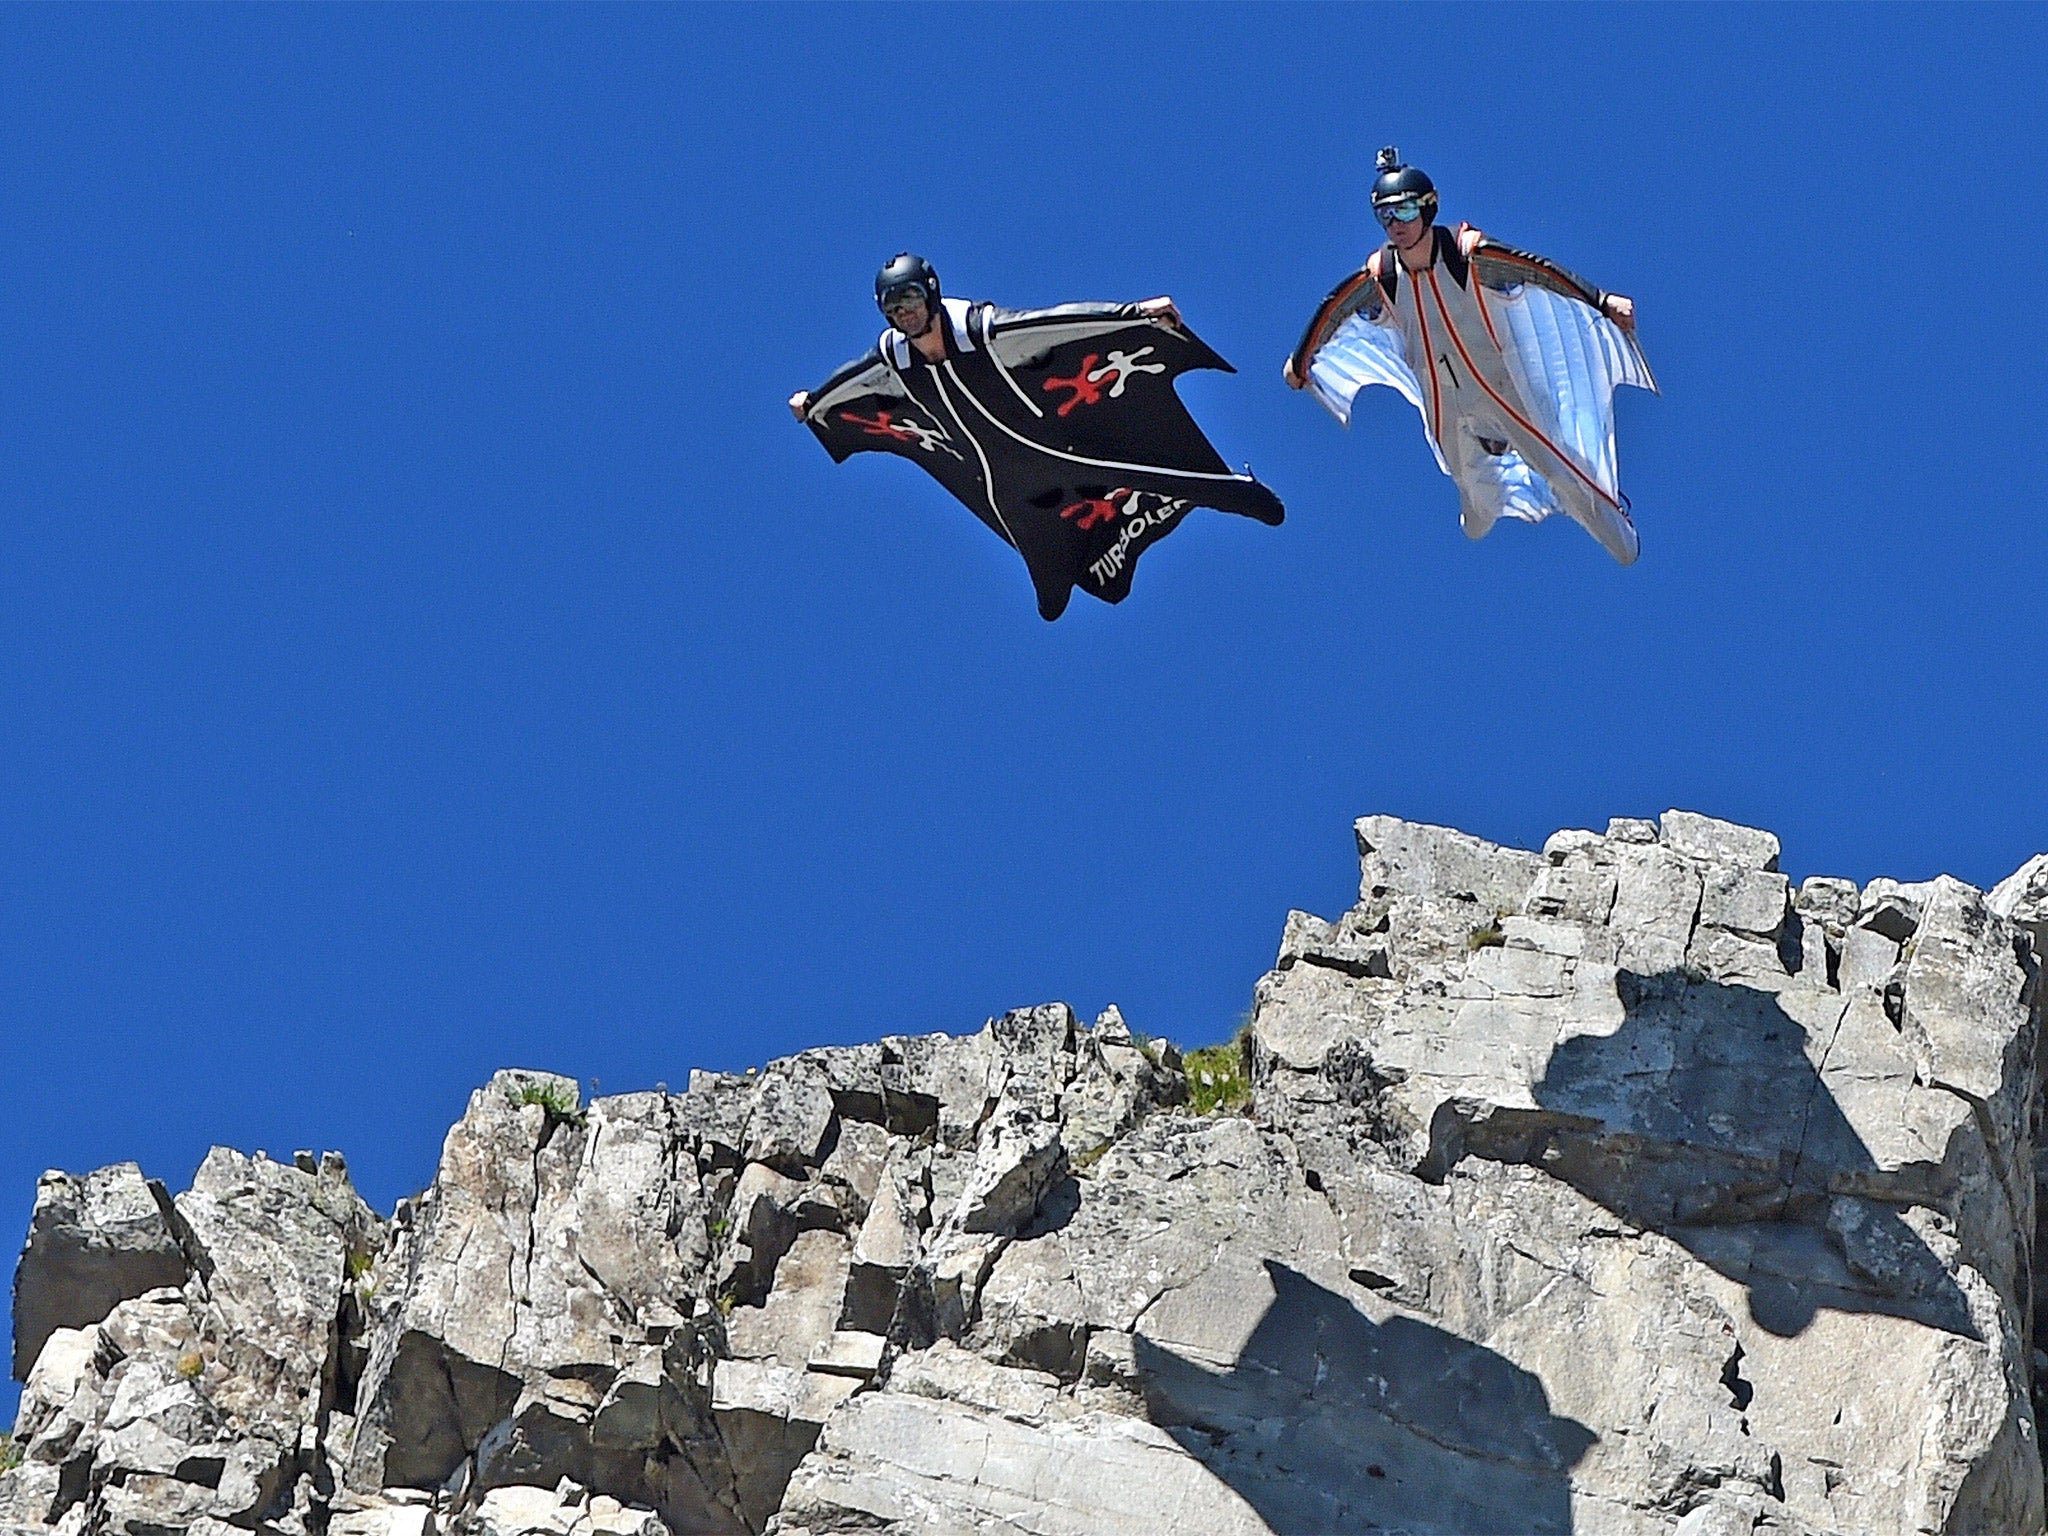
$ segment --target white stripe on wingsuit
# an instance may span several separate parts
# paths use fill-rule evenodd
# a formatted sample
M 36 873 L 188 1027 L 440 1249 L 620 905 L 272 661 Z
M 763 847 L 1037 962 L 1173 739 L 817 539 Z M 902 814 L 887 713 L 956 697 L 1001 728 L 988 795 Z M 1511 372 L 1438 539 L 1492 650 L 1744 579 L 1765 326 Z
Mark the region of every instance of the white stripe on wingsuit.
M 954 299 L 941 299 L 941 307 L 945 312 L 960 343 L 962 352 L 971 352 L 976 350 L 968 323 L 971 306 L 969 301 Z
M 807 419 L 818 420 L 827 411 L 849 398 L 862 398 L 869 390 L 862 382 L 871 378 L 876 368 L 883 369 L 883 381 L 874 387 L 892 386 L 897 394 L 908 396 L 899 378 L 889 367 L 885 356 L 871 368 L 863 370 L 836 387 L 815 398 L 806 412 Z
M 1251 476 L 1227 473 L 1205 472 L 1175 469 L 1159 466 L 1095 459 L 1050 448 L 1026 438 L 1010 428 L 991 413 L 958 378 L 949 360 L 944 366 L 966 397 L 993 425 L 1020 444 L 1043 454 L 1085 466 L 1201 480 L 1249 484 L 1254 483 Z
M 984 310 L 982 322 L 984 344 L 990 358 L 1000 375 L 1017 396 L 1036 417 L 1043 418 L 1043 410 L 1018 385 L 1001 359 L 997 350 L 994 346 L 990 330 L 991 323 L 988 312 Z
M 965 426 L 936 370 L 932 371 L 941 399 L 962 434 L 974 447 L 983 470 L 985 496 L 994 515 L 1006 538 L 1014 548 L 1021 548 L 998 507 L 993 492 L 993 473 L 979 442 Z M 947 362 L 946 369 L 951 372 L 951 363 Z

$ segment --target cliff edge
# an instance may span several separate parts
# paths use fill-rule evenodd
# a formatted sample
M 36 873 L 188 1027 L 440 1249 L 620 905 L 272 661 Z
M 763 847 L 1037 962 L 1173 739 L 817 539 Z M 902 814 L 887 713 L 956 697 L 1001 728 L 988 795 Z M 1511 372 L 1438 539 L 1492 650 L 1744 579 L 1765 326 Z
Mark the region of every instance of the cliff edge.
M 15 1373 L 27 1381 L 0 1490 L 0 1536 L 512 1533 L 1028 1533 L 1039 1536 L 1351 1532 L 1846 1536 L 2043 1530 L 2036 1353 L 2042 952 L 2048 948 L 2048 855 L 1985 894 L 1957 881 L 1787 881 L 1771 834 L 1676 811 L 1518 850 L 1383 816 L 1359 821 L 1360 901 L 1333 921 L 1294 912 L 1237 1046 L 1189 1066 L 1172 1047 L 1056 1004 L 1005 1013 L 974 1035 L 897 1037 L 584 1103 L 572 1078 L 508 1070 L 474 1093 L 427 1190 L 384 1218 L 356 1196 L 338 1153 L 277 1162 L 217 1148 L 175 1198 L 131 1164 L 43 1178 L 15 1283 Z

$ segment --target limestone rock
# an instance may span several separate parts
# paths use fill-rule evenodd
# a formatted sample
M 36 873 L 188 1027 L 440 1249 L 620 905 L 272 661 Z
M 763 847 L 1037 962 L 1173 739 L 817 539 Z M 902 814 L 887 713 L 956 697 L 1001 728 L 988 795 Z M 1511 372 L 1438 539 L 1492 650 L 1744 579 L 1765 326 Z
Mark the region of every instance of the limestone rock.
M 806 1363 L 809 1370 L 829 1374 L 846 1375 L 861 1380 L 872 1378 L 879 1369 L 886 1343 L 883 1335 L 861 1331 L 839 1330 L 814 1346 Z
M 770 1531 L 785 1536 L 849 1530 L 962 1533 L 998 1529 L 1042 1536 L 1146 1536 L 1161 1529 L 1227 1536 L 1254 1536 L 1270 1529 L 1249 1504 L 1209 1475 L 1167 1430 L 1129 1417 L 1073 1410 L 1050 1377 L 982 1364 L 942 1343 L 887 1391 L 852 1398 L 831 1418 L 815 1452 L 798 1469 Z
M 1989 893 L 1986 904 L 1994 913 L 2007 919 L 2031 935 L 2037 963 L 2048 964 L 2048 853 L 2030 859 Z
M 652 1510 L 625 1505 L 605 1494 L 594 1494 L 570 1482 L 551 1489 L 515 1485 L 486 1492 L 465 1528 L 466 1536 L 669 1536 L 669 1529 Z
M 1660 841 L 1667 848 L 1710 865 L 1745 870 L 1776 872 L 1780 850 L 1779 839 L 1769 832 L 1746 827 L 1687 811 L 1669 810 L 1659 819 Z
M 1150 1053 L 1131 1032 L 1118 1009 L 1110 1007 L 1089 1028 L 1075 1031 L 1075 1065 L 1059 1096 L 1058 1131 L 1069 1157 L 1092 1157 L 1117 1140 L 1148 1115 L 1184 1101 L 1187 1092 L 1176 1049 L 1162 1041 Z
M 331 1474 L 321 1437 L 342 1389 L 351 1325 L 347 1300 L 353 1260 L 367 1264 L 383 1245 L 382 1222 L 356 1197 L 338 1157 L 286 1165 L 215 1148 L 174 1206 L 167 1225 L 181 1236 L 180 1285 L 156 1287 L 114 1305 L 92 1328 L 51 1332 L 30 1375 L 16 1426 L 25 1459 L 6 1501 L 21 1513 L 24 1494 L 59 1526 L 146 1536 L 162 1531 L 223 1532 L 268 1521 L 303 1527 L 304 1491 Z M 81 1183 L 135 1187 L 141 1182 L 132 1168 L 105 1170 Z
M 1860 891 L 1854 882 L 1834 877 L 1811 876 L 1801 883 L 1795 898 L 1795 907 L 1801 914 L 1818 922 L 1829 935 L 1838 938 L 1856 917 L 1860 903 Z
M 842 1326 L 873 1333 L 884 1333 L 895 1311 L 899 1290 L 920 1250 L 924 1217 L 930 1204 L 925 1157 L 913 1148 L 897 1143 L 877 1180 L 876 1191 L 852 1247 L 841 1319 Z
M 801 1058 L 772 1064 L 760 1079 L 747 1125 L 744 1153 L 748 1159 L 799 1177 L 820 1162 L 835 1119 L 834 1099 L 823 1073 Z
M 375 1308 L 348 1479 L 354 1488 L 436 1487 L 457 1475 L 481 1491 L 508 1485 L 555 1484 L 562 1476 L 661 1512 L 679 1529 L 743 1530 L 710 1414 L 708 1292 L 712 1219 L 704 1178 L 751 1136 L 718 1108 L 729 1096 L 695 1082 L 682 1100 L 660 1093 L 625 1095 L 582 1106 L 573 1080 L 533 1072 L 502 1072 L 476 1094 L 444 1145 L 440 1171 L 387 1263 L 404 1281 Z
M 1372 1291 L 1489 1348 L 1543 1384 L 1552 1412 L 1591 1432 L 1552 1524 L 1582 1530 L 1588 1496 L 1643 1511 L 1602 1529 L 1665 1529 L 1653 1520 L 1695 1516 L 1686 1488 L 1722 1487 L 1725 1509 L 1799 1529 L 2040 1529 L 2041 1499 L 2023 1349 L 2033 1199 L 2027 1131 L 2037 1020 L 2009 932 L 1976 894 L 1952 881 L 1851 893 L 1844 882 L 1810 883 L 1789 910 L 1774 837 L 1671 812 L 1658 838 L 1570 835 L 1549 845 L 1554 870 L 1616 871 L 1614 906 L 1558 901 L 1497 925 L 1498 942 L 1381 980 L 1282 969 L 1261 984 L 1253 1037 L 1261 1117 L 1285 1126 L 1343 1221 L 1350 1272 Z M 1426 933 L 1463 919 L 1467 904 L 1440 886 L 1390 914 L 1395 952 L 1404 922 Z M 1905 1427 L 1899 1405 L 1969 1400 L 1933 1434 Z M 1000 1270 L 982 1300 L 988 1317 L 1009 1288 Z M 1825 1478 L 1772 1471 L 1826 1463 Z M 1628 1253 L 1626 1280 L 1602 1253 Z
M 954 1213 L 954 1224 L 963 1232 L 1009 1234 L 1032 1219 L 1050 1186 L 1066 1171 L 1066 1153 L 1057 1122 L 1029 1106 L 1005 1105 L 983 1129 L 973 1167 Z
M 795 1369 L 803 1369 L 813 1352 L 833 1336 L 844 1308 L 851 1246 L 844 1234 L 827 1229 L 816 1229 L 799 1234 L 777 1267 L 769 1293 L 758 1306 L 735 1306 L 726 1319 L 726 1342 L 734 1358 L 775 1359 Z
M 62 1472 L 58 1466 L 44 1461 L 26 1461 L 0 1475 L 0 1527 L 43 1527 L 52 1522 L 62 1510 Z
M 832 1411 L 855 1392 L 860 1382 L 843 1375 L 794 1370 L 776 1364 L 729 1361 L 718 1365 L 711 1406 L 735 1467 L 737 1496 L 749 1527 L 757 1531 L 767 1525 L 782 1500 L 791 1473 L 815 1444 L 821 1427 Z
M 20 1399 L 12 1434 L 15 1444 L 24 1451 L 88 1389 L 88 1380 L 94 1375 L 103 1337 L 99 1327 L 80 1329 L 56 1329 L 47 1337 L 28 1376 Z
M 204 1311 L 200 1350 L 219 1383 L 209 1394 L 228 1413 L 268 1426 L 283 1445 L 295 1444 L 303 1428 L 316 1420 L 351 1269 L 367 1266 L 384 1247 L 383 1224 L 357 1196 L 340 1164 L 311 1175 L 299 1168 L 215 1147 L 175 1205 L 189 1236 Z
M 14 1376 L 24 1381 L 49 1335 L 58 1328 L 83 1328 L 101 1321 L 116 1304 L 159 1287 L 183 1285 L 187 1271 L 186 1259 L 174 1234 L 169 1200 L 161 1185 L 145 1179 L 136 1164 L 123 1162 L 79 1178 L 54 1170 L 43 1175 L 38 1184 L 28 1240 L 15 1274 L 13 1310 Z
M 335 1512 L 330 1519 L 327 1536 L 438 1536 L 439 1526 L 432 1509 L 424 1505 L 388 1504 L 380 1501 L 373 1506 Z
M 1870 882 L 1861 893 L 1857 920 L 1860 925 L 1900 944 L 1911 938 L 1936 882 L 1904 883 L 1881 877 Z

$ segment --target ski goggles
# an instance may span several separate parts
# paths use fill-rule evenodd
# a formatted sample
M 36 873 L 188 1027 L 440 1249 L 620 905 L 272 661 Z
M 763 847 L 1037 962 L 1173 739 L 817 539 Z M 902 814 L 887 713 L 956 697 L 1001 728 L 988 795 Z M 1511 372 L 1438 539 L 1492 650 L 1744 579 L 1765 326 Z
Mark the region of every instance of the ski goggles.
M 885 316 L 910 310 L 914 307 L 927 307 L 926 295 L 921 286 L 911 285 L 890 290 L 882 297 L 879 307 Z
M 1412 223 L 1421 218 L 1425 211 L 1424 201 L 1416 197 L 1404 197 L 1393 201 L 1375 205 L 1374 211 L 1376 216 L 1383 225 L 1391 226 L 1395 222 Z

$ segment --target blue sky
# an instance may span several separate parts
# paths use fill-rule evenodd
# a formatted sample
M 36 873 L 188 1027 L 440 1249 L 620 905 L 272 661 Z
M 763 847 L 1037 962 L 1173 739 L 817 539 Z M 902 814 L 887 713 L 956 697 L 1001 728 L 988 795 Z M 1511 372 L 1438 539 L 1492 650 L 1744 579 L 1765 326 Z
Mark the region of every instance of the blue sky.
M 0 1232 L 24 1231 L 37 1171 L 133 1158 L 178 1189 L 209 1146 L 341 1148 L 380 1207 L 423 1184 L 465 1095 L 499 1065 L 551 1067 L 619 1091 L 884 1032 L 974 1028 L 997 1009 L 1060 997 L 1192 1045 L 1228 1035 L 1293 905 L 1335 915 L 1356 893 L 1351 818 L 1386 811 L 1532 846 L 1553 829 L 1683 806 L 1774 828 L 1793 872 L 1997 880 L 2048 843 L 2043 566 L 2044 207 L 2041 8 L 1305 9 L 9 7 L 0 19 L 0 1014 L 14 1068 L 0 1140 Z M 873 340 L 872 269 L 904 246 L 931 256 L 952 292 L 1020 305 L 1165 293 L 1241 372 L 1182 384 L 1214 442 L 1287 498 L 1282 529 L 1202 512 L 1147 557 L 1130 601 L 1040 622 L 1018 559 L 911 467 L 871 456 L 836 469 L 781 403 Z M 1624 571 L 1572 525 L 1508 526 L 1470 546 L 1406 403 L 1379 391 L 1346 434 L 1277 374 L 1314 303 L 1376 243 L 1364 196 L 1374 148 L 1392 140 L 1437 178 L 1446 210 L 1634 297 L 1664 398 L 1623 393 L 1621 455 L 1645 554 Z

